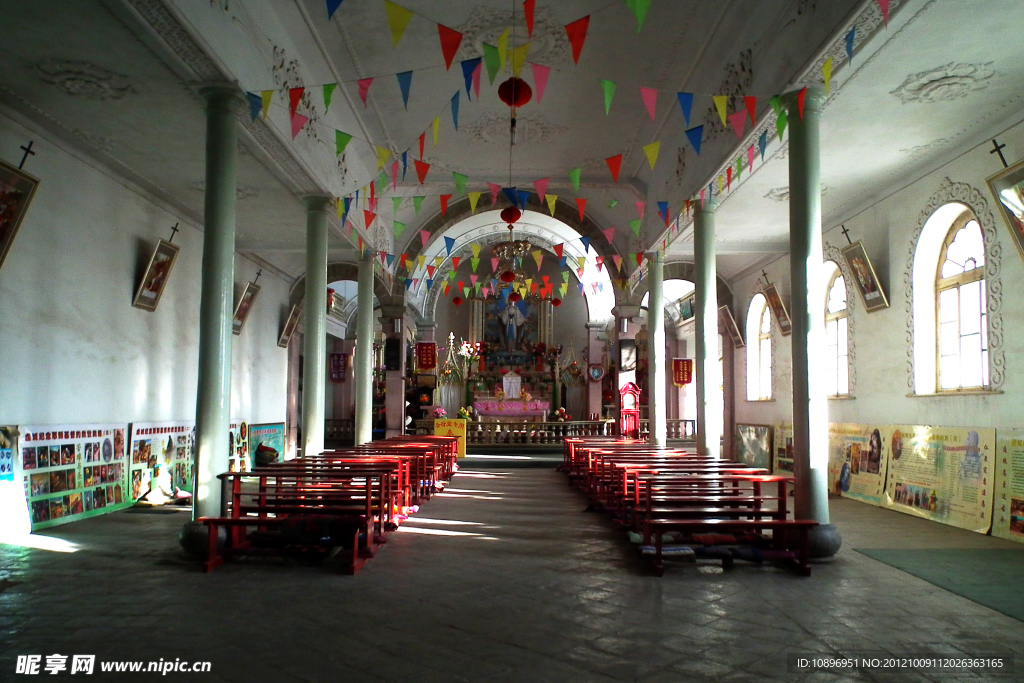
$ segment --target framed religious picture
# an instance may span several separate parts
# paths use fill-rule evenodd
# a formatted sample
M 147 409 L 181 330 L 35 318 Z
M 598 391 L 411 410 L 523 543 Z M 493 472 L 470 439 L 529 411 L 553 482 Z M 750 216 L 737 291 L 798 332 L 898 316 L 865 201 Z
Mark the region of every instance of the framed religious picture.
M 870 259 L 866 252 L 862 241 L 858 241 L 842 249 L 843 256 L 849 268 L 853 271 L 855 282 L 867 312 L 872 312 L 890 306 L 881 285 L 878 280 Z
M 790 317 L 786 308 L 774 284 L 769 284 L 764 287 L 763 293 L 778 325 L 781 334 L 784 336 L 791 334 L 792 330 L 792 325 Z
M 734 347 L 741 348 L 745 346 L 745 344 L 737 324 L 733 316 L 729 307 L 724 305 L 719 307 L 719 322 L 720 328 L 723 328 L 733 343 Z
M 680 319 L 684 321 L 688 320 L 694 317 L 695 295 L 691 294 L 690 296 L 680 299 L 678 303 L 680 314 Z
M 603 378 L 605 374 L 605 369 L 602 363 L 593 363 L 588 366 L 587 371 L 590 381 L 597 382 Z
M 619 370 L 623 372 L 635 371 L 637 363 L 637 345 L 635 340 L 631 339 L 621 339 L 619 343 L 620 356 L 619 361 Z
M 36 178 L 15 167 L 0 161 L 0 267 L 1 269 L 23 219 L 26 214 L 39 182 Z
M 241 333 L 252 307 L 260 291 L 260 287 L 253 282 L 248 282 L 235 308 L 232 324 L 232 330 L 233 334 L 238 335 Z
M 143 278 L 136 292 L 132 305 L 138 308 L 152 312 L 156 310 L 168 281 L 170 273 L 178 256 L 179 246 L 165 240 L 161 239 L 157 245 L 150 259 Z
M 996 199 L 1001 214 L 1008 227 L 1020 254 L 1024 259 L 1024 160 L 1001 171 L 987 179 L 990 190 Z M 0 262 L 2 262 L 2 246 L 0 246 Z
M 286 348 L 289 346 L 290 340 L 296 328 L 301 316 L 302 310 L 301 306 L 295 303 L 292 307 L 281 334 L 278 343 L 278 347 Z

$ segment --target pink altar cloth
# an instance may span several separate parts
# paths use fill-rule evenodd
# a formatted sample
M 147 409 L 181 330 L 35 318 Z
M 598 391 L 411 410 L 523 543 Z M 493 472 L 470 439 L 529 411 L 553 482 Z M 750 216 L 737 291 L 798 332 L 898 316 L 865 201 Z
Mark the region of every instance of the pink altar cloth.
M 548 401 L 538 400 L 532 400 L 525 403 L 517 399 L 505 400 L 501 406 L 497 399 L 483 399 L 474 402 L 474 407 L 479 414 L 483 416 L 508 417 L 512 418 L 521 417 L 531 417 L 544 416 L 549 409 L 550 405 Z

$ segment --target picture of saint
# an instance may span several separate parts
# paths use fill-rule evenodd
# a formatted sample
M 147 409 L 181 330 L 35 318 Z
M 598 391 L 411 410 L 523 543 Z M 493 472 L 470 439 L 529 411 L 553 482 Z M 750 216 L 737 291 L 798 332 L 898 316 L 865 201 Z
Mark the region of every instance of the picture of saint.
M 903 448 L 901 431 L 895 429 L 891 441 L 891 452 L 893 460 L 897 460 L 901 457 Z
M 764 288 L 763 293 L 775 319 L 779 327 L 779 331 L 784 336 L 789 335 L 792 330 L 792 323 L 789 315 L 774 284 L 770 284 Z
M 260 287 L 249 281 L 236 307 L 233 318 L 232 325 L 232 332 L 236 335 L 240 334 L 244 326 L 250 311 L 260 291 Z
M 27 211 L 32 198 L 39 181 L 23 171 L 0 161 L 0 266 L 1 268 L 10 250 L 21 223 Z
M 863 244 L 860 240 L 841 250 L 849 268 L 853 271 L 856 284 L 867 311 L 870 312 L 888 307 L 888 303 Z
M 36 457 L 36 451 L 35 447 L 22 448 L 22 469 L 35 469 L 37 460 Z
M 165 240 L 160 240 L 152 255 L 145 275 L 137 291 L 132 305 L 149 311 L 155 311 L 168 280 L 169 275 L 178 255 L 179 247 Z
M 869 447 L 866 470 L 868 474 L 879 474 L 880 470 L 882 444 L 879 430 L 875 429 L 870 436 Z

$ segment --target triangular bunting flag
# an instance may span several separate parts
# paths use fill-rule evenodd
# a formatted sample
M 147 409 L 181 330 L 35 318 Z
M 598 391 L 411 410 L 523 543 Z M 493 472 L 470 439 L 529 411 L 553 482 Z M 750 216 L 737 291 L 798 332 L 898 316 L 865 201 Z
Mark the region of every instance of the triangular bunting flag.
M 475 214 L 475 211 L 479 200 L 482 195 L 482 192 L 472 192 L 468 193 L 468 196 L 471 208 L 471 213 Z
M 656 164 L 660 150 L 660 141 L 657 141 L 642 147 L 650 167 L 652 171 Z
M 450 256 L 452 250 L 454 246 L 455 241 L 453 238 L 447 237 L 444 237 L 445 247 L 448 255 Z
M 669 222 L 668 215 L 668 201 L 661 201 L 657 202 L 659 215 L 663 217 L 666 227 L 667 227 Z
M 831 57 L 829 57 L 822 66 L 822 70 L 825 88 L 826 88 L 826 93 L 828 93 L 830 88 L 830 83 L 832 75 L 832 69 L 833 63 Z
M 713 98 L 714 104 L 719 114 L 722 124 L 726 126 L 727 120 L 726 108 L 727 104 L 728 96 L 722 95 L 715 95 Z
M 428 172 L 430 168 L 430 164 L 427 163 L 420 160 L 414 160 L 414 164 L 416 169 L 418 179 L 420 184 L 424 183 Z
M 459 265 L 461 262 L 461 257 L 452 257 L 453 271 L 453 272 L 458 269 Z M 462 286 L 460 282 L 460 287 Z
M 396 238 L 401 236 L 404 231 L 406 224 L 402 222 L 398 221 L 394 221 L 394 231 Z
M 568 176 L 573 184 L 574 192 L 578 193 L 579 189 L 582 167 L 578 167 L 568 172 Z
M 332 19 L 334 14 L 342 4 L 343 0 L 326 0 L 326 6 L 328 14 L 328 20 Z
M 423 196 L 414 196 L 413 201 L 415 214 L 417 215 L 421 209 L 423 201 L 426 198 Z
M 883 21 L 887 27 L 890 0 L 877 0 L 878 4 L 883 16 Z
M 571 46 L 574 63 L 578 64 L 581 52 L 585 41 L 590 19 L 589 15 L 567 25 L 564 27 Z
M 483 58 L 489 77 L 489 82 L 493 85 L 496 76 L 500 69 L 500 61 L 497 47 L 486 43 L 482 43 L 483 53 Z
M 291 114 L 291 126 L 292 138 L 294 139 L 308 120 L 308 118 L 296 112 Z
M 653 122 L 655 119 L 656 113 L 657 89 L 642 87 L 640 89 L 641 96 L 648 113 Z
M 269 90 L 261 92 L 261 99 L 262 103 L 261 118 L 265 120 L 271 103 L 274 92 L 275 91 Z
M 576 257 L 577 264 L 579 269 L 582 270 L 585 268 L 586 258 L 586 256 L 578 256 L 580 257 Z
M 611 199 L 613 200 L 608 200 L 607 205 L 609 209 L 614 209 L 617 205 L 619 202 L 619 200 Z
M 786 127 L 788 119 L 786 111 L 782 110 L 778 115 L 776 122 L 776 127 L 778 136 L 781 142 Z
M 746 119 L 748 114 L 745 110 L 740 110 L 728 116 L 729 123 L 737 135 L 738 138 L 742 138 L 742 136 L 745 126 Z
M 599 79 L 602 89 L 604 97 L 604 107 L 607 116 L 610 111 L 610 106 L 616 90 L 616 84 L 612 81 L 603 79 Z
M 325 84 L 323 87 L 323 96 L 325 107 L 325 114 L 329 108 L 332 100 L 333 92 L 337 88 L 337 83 L 332 83 L 330 84 Z
M 525 211 L 527 202 L 529 198 L 529 191 L 525 190 L 516 190 L 518 200 L 517 205 L 520 209 Z
M 492 257 L 491 260 L 492 270 L 493 272 L 497 272 L 498 266 L 500 262 L 500 259 L 496 257 Z
M 580 220 L 582 221 L 584 217 L 585 208 L 587 200 L 584 198 L 576 198 L 576 203 L 578 207 L 579 211 Z
M 756 149 L 754 145 L 752 145 L 747 149 L 748 165 L 748 170 L 751 171 L 753 170 L 753 163 L 754 157 L 756 153 Z
M 473 258 L 470 260 L 471 268 L 474 273 L 476 272 L 479 265 L 480 259 L 478 258 Z M 475 286 L 476 280 L 477 276 L 475 275 L 471 276 L 471 278 Z
M 515 187 L 506 187 L 502 188 L 502 192 L 508 200 L 513 206 L 518 206 L 518 195 Z
M 807 88 L 806 86 L 800 90 L 797 96 L 798 107 L 798 111 L 799 117 L 802 122 L 806 95 Z
M 754 126 L 756 122 L 756 107 L 757 97 L 753 96 L 744 96 L 744 104 L 751 121 L 751 125 Z
M 478 258 L 480 254 L 482 249 L 481 245 L 476 243 L 471 243 L 471 250 L 473 254 L 474 258 Z
M 613 241 L 615 232 L 615 228 L 611 227 L 603 231 L 606 240 L 610 245 Z
M 391 155 L 391 151 L 385 147 L 375 146 L 377 161 L 377 171 L 379 172 L 384 166 L 387 160 Z
M 393 208 L 396 215 L 397 215 L 399 209 L 403 199 L 404 198 L 399 196 L 397 197 L 393 197 Z
M 703 134 L 703 125 L 700 125 L 685 131 L 688 140 L 695 150 L 696 154 L 699 156 Z
M 406 111 L 408 108 L 408 102 L 409 94 L 413 72 L 411 71 L 408 71 L 396 74 L 403 100 Z
M 528 31 L 528 35 L 532 38 L 532 35 L 534 27 L 535 3 L 536 0 L 525 0 L 523 4 L 524 11 L 524 15 Z
M 550 67 L 539 65 L 535 63 L 530 63 L 534 78 L 534 87 L 537 97 L 537 104 L 541 103 L 543 95 L 545 91 L 550 71 Z
M 845 47 L 848 59 L 848 60 L 852 62 L 854 45 L 856 34 L 856 25 L 845 35 Z
M 440 124 L 440 116 L 437 116 L 432 123 L 432 135 L 433 145 L 436 147 L 438 143 L 438 136 Z
M 289 88 L 289 113 L 294 115 L 300 102 L 305 89 L 304 87 Z
M 259 117 L 262 110 L 262 100 L 260 96 L 250 92 L 245 93 L 249 104 L 250 115 L 251 121 L 255 121 Z
M 539 197 L 539 201 L 543 203 L 545 199 L 545 195 L 547 187 L 549 183 L 549 178 L 545 178 L 540 180 L 534 181 L 533 186 Z
M 482 57 L 477 57 L 472 59 L 462 61 L 461 64 L 467 95 L 470 99 L 472 99 L 470 95 L 473 82 L 474 74 L 482 62 Z
M 462 33 L 441 24 L 437 24 L 441 46 L 447 69 L 449 69 L 454 58 L 459 49 L 463 37 Z
M 351 140 L 352 136 L 339 130 L 336 130 L 336 154 L 339 155 L 343 153 Z
M 477 63 L 476 67 L 472 74 L 473 91 L 475 96 L 479 99 L 480 91 L 480 79 L 481 73 L 483 68 L 481 63 Z
M 497 184 L 488 182 L 488 186 L 490 191 L 492 205 L 496 204 L 498 195 L 501 191 L 501 186 Z
M 399 162 L 396 158 L 393 162 L 391 166 L 391 175 L 393 190 L 397 190 L 397 181 Z
M 626 0 L 626 5 L 633 13 L 636 18 L 638 26 L 637 31 L 638 35 L 641 32 L 645 19 L 651 3 L 651 0 Z
M 443 217 L 446 213 L 448 208 L 448 203 L 452 195 L 450 194 L 440 195 L 441 214 Z
M 612 157 L 607 158 L 606 162 L 611 173 L 614 181 L 616 184 L 618 181 L 619 173 L 621 166 L 622 158 L 622 154 L 619 154 Z
M 765 151 L 766 151 L 768 131 L 764 130 L 759 138 L 758 145 L 762 161 L 764 161 Z
M 540 270 L 543 256 L 543 252 L 539 249 L 532 251 L 531 253 L 536 263 L 538 271 Z
M 389 0 L 385 0 L 384 4 L 388 22 L 393 42 L 393 47 L 397 46 L 400 41 L 409 22 L 413 15 L 411 11 L 394 3 Z
M 419 232 L 421 239 L 421 243 L 422 247 L 426 247 L 431 235 L 430 231 L 424 230 L 420 230 Z
M 453 172 L 453 178 L 457 193 L 460 196 L 465 193 L 465 189 L 468 176 L 457 172 Z
M 555 212 L 556 204 L 558 197 L 559 196 L 555 195 L 547 194 L 545 198 L 551 215 L 553 217 Z
M 523 67 L 526 62 L 531 44 L 530 42 L 527 42 L 522 45 L 513 49 L 511 52 L 511 62 L 513 74 L 515 77 L 519 77 Z
M 614 263 L 617 270 L 621 270 L 621 263 L 622 257 L 619 255 L 613 255 L 612 258 Z
M 359 95 L 364 104 L 364 108 L 367 106 L 367 98 L 369 89 L 374 79 L 373 77 L 357 80 Z
M 643 220 L 641 219 L 635 219 L 629 222 L 630 227 L 635 235 L 639 237 L 642 226 Z
M 508 53 L 508 47 L 509 29 L 507 26 L 496 40 L 496 46 L 498 51 L 499 67 L 500 71 L 504 72 L 505 68 L 506 60 Z
M 693 93 L 679 92 L 677 96 L 686 125 L 689 125 L 694 96 Z
M 644 258 L 644 254 L 639 252 L 635 254 L 636 261 L 638 266 L 641 266 Z
M 460 92 L 457 90 L 451 99 L 451 110 L 453 122 L 454 127 L 457 132 L 458 129 L 459 104 L 460 98 Z
M 580 237 L 580 241 L 583 245 L 584 252 L 585 254 L 589 252 L 590 240 L 590 236 L 584 236 Z
M 635 201 L 634 204 L 638 212 L 640 219 L 644 218 L 646 210 L 646 203 L 643 201 Z
M 375 219 L 376 215 L 370 211 L 363 210 L 364 216 L 364 227 L 368 230 Z
M 557 257 L 560 259 L 563 257 L 564 244 L 555 244 L 552 248 Z

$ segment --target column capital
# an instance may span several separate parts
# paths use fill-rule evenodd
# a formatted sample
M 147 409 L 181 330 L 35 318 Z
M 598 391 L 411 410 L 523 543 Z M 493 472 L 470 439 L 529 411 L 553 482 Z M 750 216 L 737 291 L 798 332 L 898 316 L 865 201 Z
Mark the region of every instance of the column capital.
M 612 313 L 619 318 L 625 318 L 631 320 L 639 317 L 641 309 L 640 305 L 623 305 L 625 304 L 616 306 L 612 309 Z
M 804 113 L 809 112 L 820 113 L 824 105 L 826 98 L 825 92 L 822 88 L 815 86 L 808 86 L 805 91 L 804 104 Z M 799 119 L 799 94 L 803 89 L 800 90 L 787 92 L 781 96 L 781 102 L 786 106 L 789 111 L 791 116 L 795 115 Z
M 694 204 L 694 209 L 695 219 L 698 214 L 702 214 L 706 215 L 715 213 L 720 204 L 720 200 L 716 197 L 708 197 L 703 201 L 697 200 Z
M 301 197 L 306 208 L 308 214 L 322 212 L 327 212 L 330 207 L 334 204 L 334 198 L 326 195 L 316 194 L 312 194 Z
M 236 82 L 228 81 L 212 81 L 201 85 L 198 89 L 198 94 L 203 100 L 207 110 L 222 108 L 234 113 L 239 113 L 246 102 L 246 98 Z
M 428 329 L 433 330 L 437 328 L 437 323 L 433 320 L 424 320 L 416 324 L 417 328 L 421 330 L 425 330 Z
M 391 320 L 404 318 L 406 308 L 404 304 L 400 305 L 380 305 L 380 320 Z
M 587 330 L 604 330 L 607 326 L 607 322 L 588 322 L 584 324 Z

